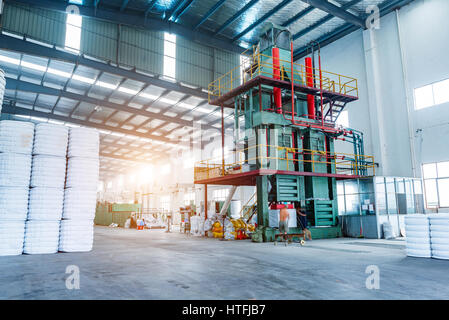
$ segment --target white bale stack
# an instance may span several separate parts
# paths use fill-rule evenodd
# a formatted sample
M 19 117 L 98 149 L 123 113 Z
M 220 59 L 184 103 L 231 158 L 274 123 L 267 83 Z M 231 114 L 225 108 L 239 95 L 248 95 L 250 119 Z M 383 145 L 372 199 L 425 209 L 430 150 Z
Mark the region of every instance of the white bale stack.
M 0 122 L 0 256 L 5 255 L 22 255 L 23 249 L 25 226 L 25 222 L 27 215 L 29 187 L 31 172 L 31 155 L 34 133 L 34 123 L 5 120 Z M 2 85 L 2 73 L 0 73 L 0 91 Z M 4 96 L 0 93 L 0 99 Z
M 421 214 L 413 214 L 411 215 L 406 215 L 405 218 L 406 242 L 406 251 L 408 256 L 417 257 L 422 257 L 431 258 L 431 240 L 429 219 L 427 215 Z
M 431 250 L 432 258 L 449 260 L 449 215 L 443 214 L 436 215 L 429 216 L 430 225 L 431 241 Z
M 63 220 L 61 223 L 60 241 L 59 250 L 65 252 L 83 252 L 92 250 L 93 240 L 93 221 L 95 217 L 96 193 L 99 177 L 99 134 L 96 130 L 84 128 L 70 128 L 69 134 L 67 175 L 64 199 Z
M 29 220 L 26 222 L 25 235 L 24 254 L 49 254 L 58 252 L 59 236 L 60 224 L 60 220 Z
M 0 113 L 1 113 L 3 101 L 6 84 L 5 74 L 3 70 L 1 68 L 0 70 Z
M 91 251 L 93 246 L 93 234 L 94 236 L 93 227 L 93 220 L 62 220 L 61 224 L 59 246 L 59 251 L 70 252 L 84 252 Z
M 68 139 L 68 130 L 65 126 L 45 123 L 36 125 L 33 153 L 33 160 L 30 195 L 29 199 L 28 218 L 26 225 L 24 253 L 31 254 L 37 254 L 54 253 L 58 251 L 60 221 L 62 217 L 64 188 L 67 160 L 66 156 Z

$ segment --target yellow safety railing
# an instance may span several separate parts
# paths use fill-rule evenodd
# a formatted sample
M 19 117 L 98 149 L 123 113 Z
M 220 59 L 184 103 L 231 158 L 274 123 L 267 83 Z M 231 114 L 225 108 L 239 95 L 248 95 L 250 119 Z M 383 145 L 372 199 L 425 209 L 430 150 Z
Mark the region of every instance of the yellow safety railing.
M 330 92 L 358 97 L 358 79 L 331 72 L 320 70 L 316 68 L 308 68 L 301 64 L 293 63 L 293 71 L 292 73 L 291 61 L 287 60 L 279 59 L 280 68 L 274 65 L 272 56 L 259 53 L 254 49 L 255 53 L 251 54 L 243 53 L 240 64 L 208 85 L 209 101 L 210 102 L 220 97 L 257 76 L 264 76 L 272 78 L 274 70 L 279 70 L 281 75 L 281 80 L 290 81 L 291 73 L 295 84 L 306 86 L 306 78 L 309 77 L 313 80 L 316 89 L 320 89 L 320 79 L 323 90 Z
M 304 171 L 316 173 L 327 173 L 329 165 L 333 173 L 343 175 L 375 176 L 375 165 L 373 156 L 362 155 L 334 152 L 328 152 L 317 150 L 291 148 L 267 145 L 257 145 L 225 155 L 225 164 L 223 165 L 221 157 L 197 162 L 194 169 L 194 177 L 196 181 L 220 177 L 247 171 L 243 166 L 250 164 L 257 164 L 259 169 L 269 169 L 280 170 L 279 167 L 280 162 L 287 171 L 294 171 L 295 164 L 301 164 L 308 168 L 298 171 Z M 254 157 L 245 155 L 253 153 L 259 155 Z M 276 155 L 266 156 L 268 153 Z M 229 161 L 232 157 L 234 160 Z M 294 155 L 297 155 L 295 160 Z

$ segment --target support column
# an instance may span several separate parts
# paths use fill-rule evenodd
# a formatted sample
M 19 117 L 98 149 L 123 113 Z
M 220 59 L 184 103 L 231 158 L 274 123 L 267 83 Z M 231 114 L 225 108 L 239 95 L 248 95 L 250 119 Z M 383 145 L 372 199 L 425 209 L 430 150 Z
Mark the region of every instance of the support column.
M 263 226 L 268 227 L 269 222 L 268 215 L 268 176 L 259 176 L 256 178 L 257 196 L 257 220 L 258 226 Z
M 205 211 L 205 219 L 209 218 L 208 217 L 208 186 L 209 185 L 205 184 L 205 207 L 204 205 Z

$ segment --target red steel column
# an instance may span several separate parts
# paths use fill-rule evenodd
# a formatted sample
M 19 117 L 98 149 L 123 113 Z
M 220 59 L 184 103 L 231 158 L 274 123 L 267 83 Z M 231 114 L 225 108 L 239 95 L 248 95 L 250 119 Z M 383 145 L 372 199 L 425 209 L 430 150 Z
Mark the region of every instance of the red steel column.
M 305 58 L 306 70 L 306 82 L 307 86 L 312 87 L 314 87 L 313 74 L 312 60 L 310 57 L 306 57 L 308 58 Z M 309 119 L 315 119 L 315 97 L 312 95 L 307 95 L 307 97 L 308 115 Z
M 280 48 L 273 47 L 272 49 L 273 65 L 273 78 L 277 80 L 280 80 L 281 73 L 280 70 L 279 49 Z M 273 90 L 274 97 L 275 107 L 277 113 L 282 113 L 282 102 L 281 89 L 276 87 Z

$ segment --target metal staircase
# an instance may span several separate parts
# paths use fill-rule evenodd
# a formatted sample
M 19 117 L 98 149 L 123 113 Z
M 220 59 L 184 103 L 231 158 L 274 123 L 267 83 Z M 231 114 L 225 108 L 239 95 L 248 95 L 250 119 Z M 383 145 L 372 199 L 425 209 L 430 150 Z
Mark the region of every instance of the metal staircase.
M 329 103 L 330 107 L 328 108 L 326 113 L 323 119 L 327 122 L 335 123 L 337 120 L 340 114 L 344 109 L 347 103 L 348 102 L 334 101 L 330 101 Z

